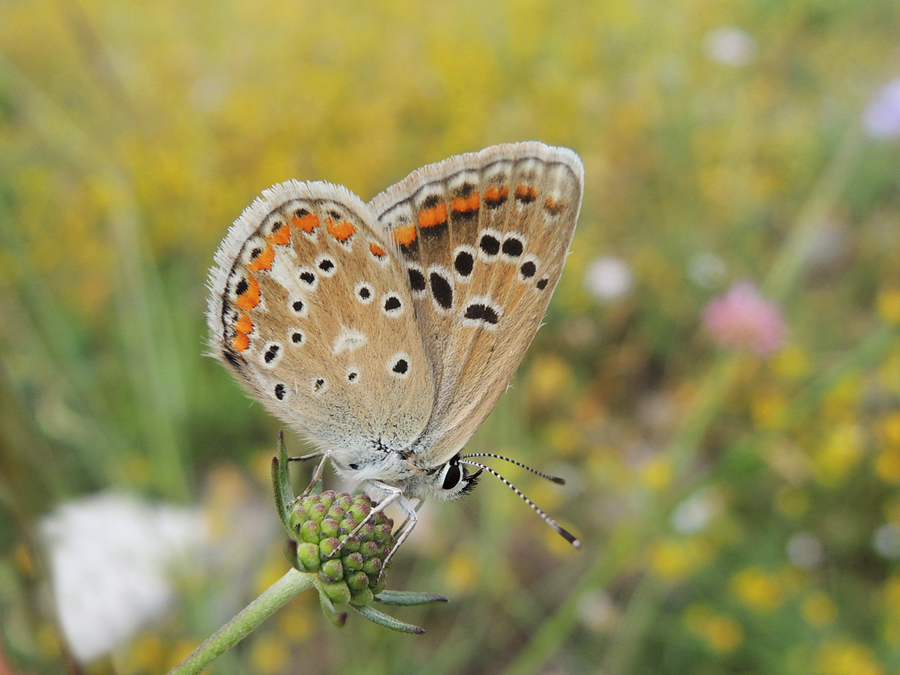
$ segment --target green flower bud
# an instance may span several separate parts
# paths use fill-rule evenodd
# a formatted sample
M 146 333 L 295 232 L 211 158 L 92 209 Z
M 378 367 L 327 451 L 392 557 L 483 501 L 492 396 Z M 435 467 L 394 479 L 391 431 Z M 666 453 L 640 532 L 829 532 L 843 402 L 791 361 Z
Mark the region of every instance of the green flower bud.
M 342 562 L 338 559 L 333 559 L 322 562 L 318 577 L 324 581 L 331 582 L 337 581 L 343 578 L 344 574 Z
M 321 522 L 321 536 L 324 538 L 328 538 L 337 537 L 339 533 L 339 523 L 337 520 L 327 517 Z
M 368 587 L 369 583 L 369 577 L 362 571 L 353 573 L 345 574 L 345 580 L 351 591 L 358 591 Z
M 353 552 L 346 555 L 342 556 L 342 560 L 345 569 L 354 572 L 361 570 L 365 561 L 362 555 L 358 552 Z
M 309 518 L 316 522 L 320 523 L 324 519 L 327 514 L 328 508 L 324 503 L 315 503 L 309 510 Z
M 323 596 L 337 605 L 352 601 L 356 607 L 365 607 L 385 584 L 382 578 L 383 560 L 393 545 L 392 521 L 381 513 L 370 518 L 373 507 L 371 499 L 365 495 L 352 495 L 327 491 L 320 494 L 310 494 L 292 506 L 288 519 L 293 536 L 285 551 L 293 566 L 303 572 L 318 574 L 317 584 Z M 362 524 L 359 534 L 348 536 Z
M 302 506 L 298 506 L 291 512 L 289 523 L 290 528 L 293 530 L 299 526 L 308 519 L 308 512 Z
M 334 604 L 345 604 L 349 602 L 351 598 L 351 592 L 344 580 L 333 582 L 325 582 L 321 584 L 322 591 Z
M 300 564 L 302 571 L 309 572 L 318 572 L 321 565 L 319 548 L 316 544 L 304 542 L 304 543 L 297 545 L 296 557 Z
M 318 544 L 320 540 L 320 525 L 314 520 L 307 520 L 300 525 L 299 532 L 300 539 L 304 542 Z
M 336 555 L 340 542 L 336 537 L 333 537 L 324 539 L 319 542 L 319 550 L 323 561 L 332 558 Z
M 360 590 L 351 590 L 351 598 L 350 602 L 351 604 L 359 607 L 368 605 L 373 601 L 374 597 L 372 590 L 367 587 Z
M 319 496 L 319 502 L 325 506 L 326 510 L 331 507 L 335 499 L 335 492 L 332 490 L 327 490 L 322 492 Z

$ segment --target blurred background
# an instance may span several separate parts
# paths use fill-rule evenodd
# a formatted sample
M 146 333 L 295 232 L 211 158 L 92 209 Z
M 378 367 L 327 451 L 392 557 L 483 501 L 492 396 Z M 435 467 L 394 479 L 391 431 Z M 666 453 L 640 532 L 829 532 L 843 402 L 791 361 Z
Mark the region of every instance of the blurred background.
M 420 165 L 499 142 L 534 139 L 575 149 L 586 166 L 585 200 L 570 259 L 542 328 L 509 391 L 467 448 L 502 453 L 569 480 L 563 489 L 507 465 L 496 467 L 585 542 L 575 553 L 499 482 L 487 480 L 462 503 L 424 505 L 419 526 L 392 566 L 388 587 L 444 593 L 451 604 L 392 612 L 428 630 L 421 638 L 390 633 L 353 615 L 340 631 L 325 621 L 312 594 L 301 596 L 218 662 L 213 673 L 796 673 L 878 675 L 900 671 L 900 34 L 900 6 L 893 0 L 575 2 L 562 0 L 385 2 L 1 0 L 0 28 L 0 673 L 159 673 L 170 667 L 288 569 L 267 475 L 279 426 L 205 353 L 205 275 L 227 226 L 264 187 L 289 178 L 341 182 L 366 200 Z M 288 436 L 291 453 L 307 450 L 299 438 Z

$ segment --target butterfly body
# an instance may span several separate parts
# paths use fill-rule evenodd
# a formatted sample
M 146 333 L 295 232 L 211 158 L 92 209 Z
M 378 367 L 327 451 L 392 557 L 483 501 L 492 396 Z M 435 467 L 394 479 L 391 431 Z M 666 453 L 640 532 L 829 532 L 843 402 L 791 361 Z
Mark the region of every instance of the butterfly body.
M 580 208 L 583 186 L 582 163 L 572 151 L 531 142 L 494 146 L 419 169 L 366 204 L 343 187 L 321 182 L 285 182 L 267 190 L 237 219 L 219 249 L 209 282 L 208 319 L 211 349 L 253 395 L 290 426 L 310 440 L 342 477 L 361 485 L 377 502 L 398 502 L 416 523 L 412 500 L 456 498 L 474 487 L 474 479 L 461 464 L 459 452 L 505 391 L 541 321 L 567 255 Z

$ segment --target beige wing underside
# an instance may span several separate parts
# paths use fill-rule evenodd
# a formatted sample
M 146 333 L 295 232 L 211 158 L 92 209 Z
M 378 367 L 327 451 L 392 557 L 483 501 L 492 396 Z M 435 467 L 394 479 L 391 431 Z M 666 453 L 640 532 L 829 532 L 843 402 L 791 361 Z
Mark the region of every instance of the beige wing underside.
M 213 352 L 236 374 L 241 382 L 282 419 L 316 443 L 349 461 L 391 449 L 403 450 L 422 433 L 432 409 L 433 389 L 431 373 L 417 325 L 403 266 L 396 253 L 383 245 L 365 203 L 344 188 L 326 183 L 300 183 L 293 181 L 268 189 L 234 223 L 218 252 L 209 280 L 211 292 L 207 314 Z
M 429 466 L 443 463 L 459 450 L 482 423 L 508 385 L 538 329 L 563 268 L 579 214 L 583 190 L 583 166 L 577 155 L 569 149 L 530 142 L 495 146 L 421 168 L 374 198 L 369 204 L 384 242 L 394 247 L 406 266 L 414 307 L 435 387 L 434 409 L 423 433 L 414 446 Z

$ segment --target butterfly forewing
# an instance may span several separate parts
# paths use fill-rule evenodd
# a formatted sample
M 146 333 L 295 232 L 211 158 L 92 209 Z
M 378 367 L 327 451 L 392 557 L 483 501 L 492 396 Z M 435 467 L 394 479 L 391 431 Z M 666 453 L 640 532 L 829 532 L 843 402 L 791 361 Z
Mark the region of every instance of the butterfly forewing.
M 284 421 L 348 462 L 369 452 L 404 449 L 423 432 L 434 404 L 431 372 L 416 321 L 405 269 L 394 250 L 384 244 L 374 230 L 367 206 L 345 188 L 325 183 L 299 183 L 292 181 L 268 189 L 235 223 L 216 255 L 216 264 L 210 275 L 211 294 L 208 311 L 212 348 L 248 388 Z
M 451 457 L 479 427 L 509 383 L 541 321 L 564 265 L 580 208 L 583 186 L 583 166 L 575 153 L 534 142 L 490 147 L 478 153 L 461 155 L 419 170 L 373 199 L 370 205 L 386 244 L 392 244 L 405 263 L 417 319 L 431 367 L 435 390 L 434 409 L 423 435 L 416 443 L 417 452 L 428 455 L 428 464 L 439 465 Z

